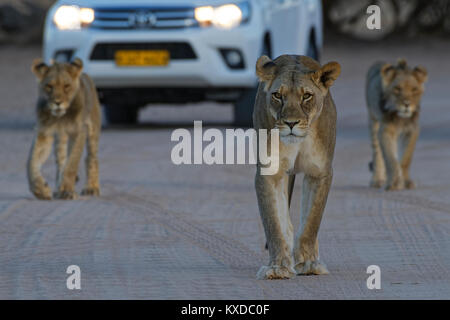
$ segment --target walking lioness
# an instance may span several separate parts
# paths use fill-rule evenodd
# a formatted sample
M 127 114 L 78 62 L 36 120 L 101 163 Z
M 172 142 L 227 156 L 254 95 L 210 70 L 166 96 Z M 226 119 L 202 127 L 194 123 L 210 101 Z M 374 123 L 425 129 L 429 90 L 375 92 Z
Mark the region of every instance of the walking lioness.
M 27 167 L 30 191 L 38 198 L 48 200 L 52 198 L 51 190 L 41 173 L 41 167 L 48 157 L 55 140 L 55 153 L 57 168 L 56 190 L 52 196 L 59 199 L 76 199 L 75 185 L 80 160 L 87 140 L 87 156 L 86 160 L 87 178 L 86 185 L 82 192 L 83 195 L 99 196 L 100 192 L 97 151 L 101 125 L 101 113 L 99 101 L 93 81 L 87 75 L 82 73 L 83 63 L 79 58 L 70 63 L 55 63 L 50 66 L 38 59 L 33 62 L 32 70 L 39 81 L 39 99 L 37 105 L 37 133 L 31 148 Z
M 336 62 L 331 62 L 323 66 L 309 57 L 284 55 L 273 61 L 265 55 L 257 60 L 256 72 L 261 82 L 259 86 L 254 109 L 253 120 L 255 129 L 279 129 L 279 171 L 273 175 L 261 175 L 262 163 L 258 163 L 255 184 L 260 213 L 265 231 L 270 258 L 269 266 L 263 266 L 256 275 L 260 279 L 283 279 L 290 278 L 297 274 L 328 274 L 326 266 L 319 261 L 318 232 L 332 179 L 332 162 L 334 154 L 336 131 L 336 110 L 329 89 L 340 73 L 340 65 Z M 289 212 L 295 176 L 298 172 L 305 174 L 302 191 L 301 224 L 294 238 Z M 270 135 L 267 142 L 270 146 Z
M 424 89 L 424 84 L 427 79 L 427 71 L 422 67 L 409 68 L 405 60 L 400 59 L 395 67 L 388 63 L 375 63 L 369 70 L 367 76 L 366 95 L 369 118 L 369 127 L 372 141 L 373 157 L 370 167 L 374 173 L 370 185 L 377 188 L 382 187 L 387 181 L 386 190 L 392 190 L 411 189 L 415 187 L 414 182 L 410 179 L 409 170 L 419 131 L 419 120 L 420 102 Z

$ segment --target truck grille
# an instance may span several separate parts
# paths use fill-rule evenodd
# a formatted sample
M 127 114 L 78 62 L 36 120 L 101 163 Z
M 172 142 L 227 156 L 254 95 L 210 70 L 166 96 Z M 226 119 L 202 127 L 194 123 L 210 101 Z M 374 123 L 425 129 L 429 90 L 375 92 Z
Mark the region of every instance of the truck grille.
M 196 59 L 197 57 L 190 44 L 183 42 L 152 42 L 150 43 L 100 43 L 95 46 L 91 54 L 90 60 L 114 60 L 116 51 L 121 50 L 165 50 L 169 51 L 171 60 Z
M 199 25 L 195 19 L 194 7 L 143 7 L 135 8 L 119 7 L 115 8 L 111 7 L 105 7 L 103 8 L 95 8 L 95 20 L 90 26 L 91 28 L 104 29 L 123 29 L 127 30 L 134 29 L 167 29 L 195 27 Z

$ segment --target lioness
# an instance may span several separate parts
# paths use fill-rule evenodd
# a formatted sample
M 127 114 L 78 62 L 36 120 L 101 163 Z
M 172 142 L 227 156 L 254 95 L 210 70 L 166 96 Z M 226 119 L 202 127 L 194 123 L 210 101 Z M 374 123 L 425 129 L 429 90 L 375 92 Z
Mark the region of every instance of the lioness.
M 369 70 L 367 76 L 366 95 L 369 118 L 369 127 L 372 141 L 373 159 L 370 165 L 373 174 L 370 186 L 378 188 L 385 184 L 387 179 L 386 190 L 392 190 L 411 189 L 415 187 L 415 183 L 410 179 L 409 170 L 419 131 L 419 120 L 420 102 L 424 89 L 424 84 L 427 79 L 427 70 L 420 66 L 410 69 L 404 59 L 400 59 L 395 66 L 388 63 L 379 62 L 374 64 Z
M 304 56 L 283 55 L 273 61 L 265 55 L 257 60 L 256 71 L 260 81 L 254 109 L 253 120 L 255 129 L 279 129 L 279 171 L 274 175 L 261 175 L 262 164 L 258 162 L 255 183 L 260 213 L 265 231 L 270 258 L 269 265 L 261 268 L 257 274 L 258 279 L 283 279 L 290 278 L 297 274 L 328 274 L 326 266 L 319 261 L 318 240 L 318 232 L 332 179 L 332 162 L 334 154 L 336 130 L 336 110 L 329 89 L 340 73 L 340 65 L 336 62 L 331 62 L 323 66 L 311 58 Z M 302 191 L 301 224 L 294 241 L 293 229 L 289 214 L 289 210 L 295 176 L 299 173 L 305 173 Z M 267 142 L 270 145 L 270 135 Z
M 93 82 L 87 75 L 82 73 L 83 63 L 79 58 L 70 63 L 55 63 L 49 66 L 37 58 L 32 65 L 32 70 L 39 82 L 39 97 L 37 105 L 37 133 L 31 148 L 27 167 L 30 191 L 38 198 L 48 200 L 52 198 L 52 191 L 41 174 L 41 167 L 48 157 L 51 151 L 53 142 L 55 139 L 55 154 L 57 167 L 56 190 L 54 197 L 60 199 L 76 199 L 75 185 L 79 163 L 87 139 L 87 156 L 86 160 L 87 176 L 87 183 L 81 194 L 86 195 L 98 196 L 100 192 L 97 154 L 99 137 L 101 128 L 101 110 L 96 90 Z

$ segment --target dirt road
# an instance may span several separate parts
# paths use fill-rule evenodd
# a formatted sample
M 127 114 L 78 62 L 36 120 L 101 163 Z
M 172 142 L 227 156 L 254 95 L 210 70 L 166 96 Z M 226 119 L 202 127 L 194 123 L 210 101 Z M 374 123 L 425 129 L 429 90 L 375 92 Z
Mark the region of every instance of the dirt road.
M 450 44 L 437 41 L 413 45 L 370 45 L 335 42 L 325 48 L 323 61 L 335 60 L 341 62 L 343 71 L 332 90 L 338 108 L 339 124 L 334 170 L 335 174 L 320 233 L 321 256 L 332 274 L 325 276 L 304 276 L 288 281 L 257 281 L 255 273 L 268 259 L 253 186 L 254 166 L 174 166 L 170 159 L 171 148 L 170 135 L 175 128 L 192 126 L 192 120 L 204 120 L 207 125 L 223 129 L 231 125 L 231 107 L 205 104 L 199 106 L 147 108 L 141 115 L 142 125 L 132 129 L 106 129 L 101 139 L 100 158 L 103 196 L 99 199 L 85 199 L 69 202 L 58 201 L 44 202 L 33 199 L 27 188 L 25 165 L 32 136 L 34 102 L 36 98 L 36 83 L 29 70 L 30 61 L 40 54 L 39 48 L 19 47 L 0 48 L 0 240 L 0 299 L 80 299 L 337 299 L 375 299 L 450 298 L 450 92 L 448 55 Z M 423 101 L 422 130 L 412 167 L 412 175 L 418 183 L 418 190 L 389 193 L 368 188 L 370 152 L 363 89 L 366 70 L 373 61 L 381 59 L 396 59 L 401 56 L 428 67 L 430 78 Z M 81 291 L 66 289 L 66 267 L 77 264 L 81 269 Z M 373 264 L 381 267 L 381 290 L 368 290 L 366 268 Z M 298 224 L 301 182 L 298 178 L 292 210 L 293 220 Z M 55 179 L 54 162 L 51 158 L 43 171 L 51 183 Z

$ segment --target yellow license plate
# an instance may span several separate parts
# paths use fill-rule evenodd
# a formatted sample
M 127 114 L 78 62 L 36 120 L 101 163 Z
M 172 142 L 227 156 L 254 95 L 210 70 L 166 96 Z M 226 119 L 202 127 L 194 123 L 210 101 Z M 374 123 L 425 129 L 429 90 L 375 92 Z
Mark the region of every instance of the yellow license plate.
M 168 66 L 170 59 L 170 52 L 166 50 L 118 50 L 115 54 L 115 61 L 118 66 Z

